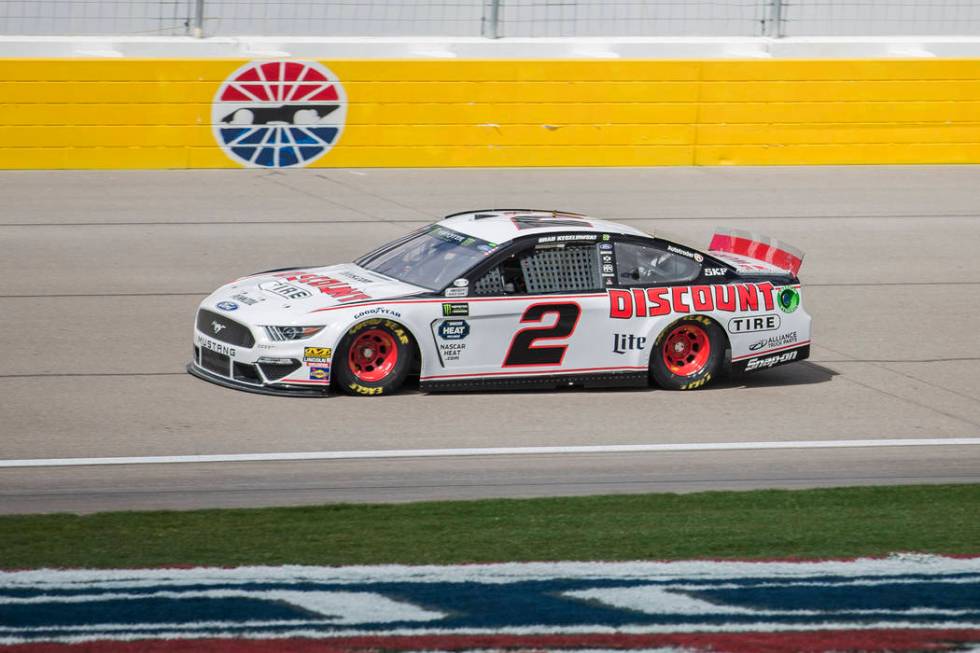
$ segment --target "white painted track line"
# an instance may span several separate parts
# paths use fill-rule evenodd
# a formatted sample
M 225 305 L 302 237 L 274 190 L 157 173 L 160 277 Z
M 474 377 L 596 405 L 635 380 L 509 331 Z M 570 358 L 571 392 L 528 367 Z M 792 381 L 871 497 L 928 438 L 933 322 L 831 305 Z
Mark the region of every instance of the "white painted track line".
M 844 440 L 731 442 L 615 445 L 424 449 L 357 451 L 331 451 L 155 456 L 68 458 L 0 460 L 0 468 L 125 465 L 152 464 L 298 461 L 488 456 L 589 454 L 643 453 L 793 449 L 864 448 L 927 446 L 980 446 L 980 438 L 959 438 L 856 439 Z

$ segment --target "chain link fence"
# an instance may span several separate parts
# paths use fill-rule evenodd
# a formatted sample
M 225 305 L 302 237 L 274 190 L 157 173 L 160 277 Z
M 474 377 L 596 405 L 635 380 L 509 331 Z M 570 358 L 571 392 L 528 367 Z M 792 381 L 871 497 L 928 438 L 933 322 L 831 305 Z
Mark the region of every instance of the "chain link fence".
M 208 36 L 377 36 L 534 37 L 719 36 L 899 36 L 980 35 L 980 0 L 0 0 L 0 35 L 183 35 Z

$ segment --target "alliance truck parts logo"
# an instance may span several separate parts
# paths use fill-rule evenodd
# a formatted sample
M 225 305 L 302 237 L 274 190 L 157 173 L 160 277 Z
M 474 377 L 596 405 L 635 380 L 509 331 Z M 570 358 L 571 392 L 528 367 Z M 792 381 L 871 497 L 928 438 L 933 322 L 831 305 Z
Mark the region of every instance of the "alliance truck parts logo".
M 231 74 L 218 90 L 212 104 L 212 124 L 217 143 L 229 157 L 247 167 L 282 168 L 306 166 L 323 156 L 338 140 L 345 124 L 347 105 L 345 92 L 336 75 L 319 63 L 302 61 L 249 62 Z

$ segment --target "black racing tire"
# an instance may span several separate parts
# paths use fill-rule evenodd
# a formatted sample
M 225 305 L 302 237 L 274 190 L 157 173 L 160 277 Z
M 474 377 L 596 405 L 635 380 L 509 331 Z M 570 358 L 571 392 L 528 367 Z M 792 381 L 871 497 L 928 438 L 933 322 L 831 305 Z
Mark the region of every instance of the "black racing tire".
M 651 377 L 659 387 L 670 390 L 691 390 L 703 387 L 716 377 L 725 360 L 726 340 L 721 327 L 711 319 L 701 316 L 691 316 L 675 321 L 659 334 L 651 351 L 650 366 Z
M 334 378 L 341 391 L 354 396 L 380 396 L 394 393 L 401 387 L 413 366 L 415 354 L 411 335 L 404 326 L 388 319 L 376 318 L 361 322 L 351 327 L 341 341 L 333 358 Z

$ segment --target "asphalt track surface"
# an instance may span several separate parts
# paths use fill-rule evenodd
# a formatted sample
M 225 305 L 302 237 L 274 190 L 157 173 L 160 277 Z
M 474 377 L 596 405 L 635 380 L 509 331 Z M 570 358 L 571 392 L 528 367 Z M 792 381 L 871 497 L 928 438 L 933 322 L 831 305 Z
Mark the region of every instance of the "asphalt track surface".
M 980 481 L 980 446 L 954 438 L 980 438 L 980 167 L 934 167 L 215 171 L 0 172 L 0 334 L 0 460 L 218 455 L 306 452 L 384 452 L 382 457 L 303 460 L 199 462 L 178 458 L 167 464 L 0 466 L 0 513 L 276 505 L 344 501 L 378 501 L 907 483 Z M 265 268 L 342 262 L 447 213 L 489 207 L 556 208 L 585 212 L 704 245 L 716 225 L 753 229 L 796 245 L 808 253 L 801 276 L 815 329 L 812 360 L 683 393 L 652 389 L 426 395 L 414 390 L 383 398 L 294 399 L 251 395 L 214 386 L 185 374 L 194 309 L 203 295 L 228 280 Z M 729 444 L 798 441 L 792 448 L 697 448 L 690 444 Z M 606 451 L 574 449 L 610 445 L 678 445 L 677 450 Z M 874 446 L 895 439 L 925 440 L 921 446 Z M 392 450 L 428 450 L 428 454 L 391 457 Z M 838 440 L 865 441 L 849 447 L 825 447 Z M 478 448 L 498 449 L 496 455 L 473 455 Z

